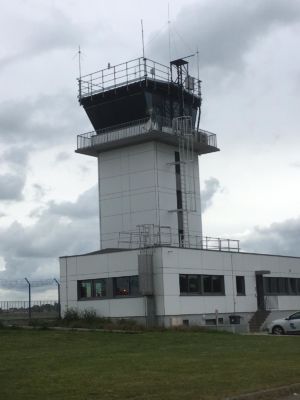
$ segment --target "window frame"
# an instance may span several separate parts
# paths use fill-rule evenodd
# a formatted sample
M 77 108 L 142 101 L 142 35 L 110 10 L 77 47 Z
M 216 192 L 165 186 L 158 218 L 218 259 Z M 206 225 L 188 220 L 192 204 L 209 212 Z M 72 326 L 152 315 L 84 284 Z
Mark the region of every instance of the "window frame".
M 131 275 L 129 276 L 124 276 L 105 278 L 101 278 L 89 279 L 77 280 L 77 301 L 104 300 L 118 298 L 140 297 L 142 296 L 139 292 L 139 275 Z M 115 288 L 115 279 L 120 279 L 123 278 L 127 278 L 129 283 L 129 295 L 117 295 Z M 87 297 L 82 296 L 82 284 L 84 284 L 88 282 L 91 286 L 91 296 Z M 100 282 L 104 283 L 103 295 L 97 296 L 97 292 L 96 285 Z
M 245 276 L 243 275 L 236 275 L 236 295 L 239 296 L 246 296 L 246 291 L 245 280 Z M 239 288 L 238 280 L 240 280 L 242 290 L 238 290 Z
M 179 292 L 181 296 L 225 296 L 225 282 L 224 275 L 192 274 L 179 274 Z M 198 290 L 192 291 L 190 289 L 190 285 L 189 281 L 192 277 L 197 280 L 198 284 Z M 214 279 L 220 280 L 221 287 L 221 291 L 214 291 Z M 204 279 L 210 278 L 210 290 L 208 291 L 205 290 L 205 284 Z M 187 282 L 182 282 L 184 278 Z M 183 285 L 184 287 L 187 290 L 183 290 Z
M 268 296 L 300 296 L 300 278 L 288 277 L 274 277 L 264 277 L 264 281 L 265 293 Z

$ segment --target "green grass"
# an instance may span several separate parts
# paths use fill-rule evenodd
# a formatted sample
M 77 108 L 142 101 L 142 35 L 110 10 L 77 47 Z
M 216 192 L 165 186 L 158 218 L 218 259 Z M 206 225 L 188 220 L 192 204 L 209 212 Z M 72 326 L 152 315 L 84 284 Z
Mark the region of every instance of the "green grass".
M 0 398 L 4 400 L 15 399 L 45 400 L 76 399 L 80 400 L 137 399 L 177 400 L 221 399 L 238 393 L 242 393 L 299 382 L 300 378 L 300 337 L 241 336 L 223 333 L 185 332 L 150 332 L 138 334 L 125 334 L 94 332 L 64 332 L 41 330 L 1 329 L 0 334 Z

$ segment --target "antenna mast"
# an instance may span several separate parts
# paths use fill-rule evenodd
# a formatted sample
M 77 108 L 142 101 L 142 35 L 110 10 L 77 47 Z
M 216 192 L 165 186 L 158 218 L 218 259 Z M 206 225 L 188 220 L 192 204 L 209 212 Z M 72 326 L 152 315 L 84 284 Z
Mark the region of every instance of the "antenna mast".
M 171 24 L 170 17 L 170 6 L 168 2 L 168 38 L 169 54 L 169 62 L 171 62 L 171 42 L 170 25 Z
M 142 50 L 143 58 L 145 58 L 145 54 L 144 43 L 144 32 L 143 25 L 143 21 L 141 18 L 141 26 L 142 42 Z
M 79 73 L 79 77 L 81 80 L 81 74 L 82 76 L 81 71 L 81 48 L 79 44 L 78 49 L 78 59 Z

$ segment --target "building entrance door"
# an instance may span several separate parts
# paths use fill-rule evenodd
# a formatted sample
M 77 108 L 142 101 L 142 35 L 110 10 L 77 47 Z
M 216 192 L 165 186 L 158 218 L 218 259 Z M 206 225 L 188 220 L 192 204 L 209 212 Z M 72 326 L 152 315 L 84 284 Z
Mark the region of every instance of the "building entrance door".
M 263 275 L 261 274 L 256 274 L 256 284 L 257 302 L 257 306 L 258 310 L 264 310 L 266 309 L 265 302 L 264 283 L 263 280 Z

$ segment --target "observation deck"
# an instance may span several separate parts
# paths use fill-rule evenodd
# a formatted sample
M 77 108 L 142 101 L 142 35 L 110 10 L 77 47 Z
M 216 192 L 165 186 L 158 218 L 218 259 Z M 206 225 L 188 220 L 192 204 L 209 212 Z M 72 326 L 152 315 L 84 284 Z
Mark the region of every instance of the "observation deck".
M 78 135 L 76 152 L 92 156 L 96 156 L 101 152 L 120 147 L 143 143 L 149 141 L 158 141 L 178 147 L 183 140 L 187 140 L 194 153 L 203 154 L 218 151 L 216 138 L 215 134 L 199 129 L 201 102 L 201 81 L 189 75 L 188 62 L 181 59 L 171 62 L 169 67 L 146 58 L 139 58 L 114 66 L 108 64 L 108 68 L 78 78 L 79 88 L 78 100 L 84 108 L 94 128 L 94 131 Z
M 98 94 L 103 94 L 122 87 L 129 88 L 129 86 L 135 83 L 147 83 L 151 84 L 167 83 L 169 87 L 175 84 L 175 80 L 172 72 L 172 68 L 146 58 L 137 58 L 114 66 L 107 65 L 109 66 L 105 69 L 99 70 L 93 73 L 82 76 L 78 79 L 79 89 L 78 99 L 81 104 L 85 103 L 85 99 L 89 98 Z M 183 85 L 184 91 L 194 96 L 201 97 L 201 81 L 191 76 L 186 76 Z
M 157 119 L 146 118 L 109 127 L 95 131 L 85 133 L 77 136 L 77 148 L 76 152 L 79 153 L 97 157 L 99 153 L 113 149 L 131 145 L 143 143 L 149 141 L 157 141 L 171 145 L 178 146 L 181 139 L 186 138 L 181 129 L 177 129 L 173 121 L 162 118 Z M 192 141 L 193 151 L 199 154 L 204 154 L 219 151 L 217 147 L 217 139 L 215 134 L 199 129 L 191 129 L 188 140 Z

